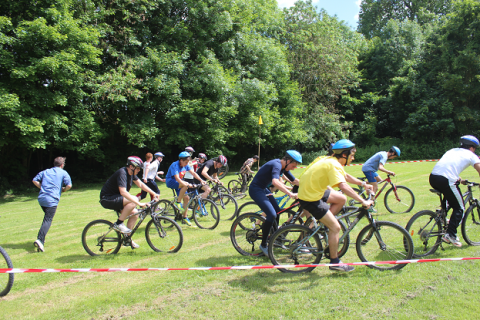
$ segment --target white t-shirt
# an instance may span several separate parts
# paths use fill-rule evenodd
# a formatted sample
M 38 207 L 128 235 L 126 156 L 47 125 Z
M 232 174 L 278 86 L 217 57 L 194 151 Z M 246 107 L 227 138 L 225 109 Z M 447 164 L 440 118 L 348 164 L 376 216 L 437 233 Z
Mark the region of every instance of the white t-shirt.
M 467 149 L 461 148 L 455 148 L 446 152 L 432 170 L 432 174 L 442 176 L 447 178 L 452 185 L 460 178 L 460 173 L 465 170 L 469 165 L 473 166 L 477 163 L 480 163 L 479 157 L 474 153 Z
M 143 169 L 142 176 L 142 182 L 145 178 L 145 176 L 146 170 L 150 164 L 152 162 L 146 161 L 145 161 L 143 165 L 142 171 Z
M 185 174 L 184 179 L 194 179 L 194 177 L 188 170 Z M 190 161 L 188 165 L 192 168 L 194 168 L 194 166 L 196 163 L 196 161 Z
M 160 163 L 156 160 L 152 162 L 148 165 L 148 170 L 149 170 L 147 175 L 147 179 L 154 180 L 158 170 L 159 164 Z

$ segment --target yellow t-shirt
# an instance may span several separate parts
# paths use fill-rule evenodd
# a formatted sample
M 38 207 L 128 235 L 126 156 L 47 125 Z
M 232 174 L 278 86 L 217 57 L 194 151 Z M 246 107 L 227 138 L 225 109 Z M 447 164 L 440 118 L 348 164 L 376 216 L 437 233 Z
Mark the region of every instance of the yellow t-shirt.
M 325 157 L 327 158 L 321 159 L 311 166 L 300 179 L 299 190 L 298 195 L 299 199 L 306 201 L 311 201 L 311 202 L 320 200 L 323 196 L 328 186 L 335 188 L 342 182 L 346 182 L 345 178 L 346 174 L 343 167 L 335 157 Z
M 329 156 L 320 156 L 318 157 L 308 165 L 304 171 L 298 176 L 298 179 L 300 179 L 300 177 L 301 177 L 306 173 L 309 168 L 320 160 L 327 158 Z

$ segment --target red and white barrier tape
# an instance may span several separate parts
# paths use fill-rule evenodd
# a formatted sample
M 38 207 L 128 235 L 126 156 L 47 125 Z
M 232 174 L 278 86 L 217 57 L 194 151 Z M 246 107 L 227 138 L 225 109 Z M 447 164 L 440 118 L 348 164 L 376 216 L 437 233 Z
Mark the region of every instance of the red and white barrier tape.
M 242 270 L 265 269 L 292 268 L 320 267 L 324 267 L 346 265 L 354 266 L 363 265 L 398 264 L 425 263 L 430 262 L 451 261 L 474 260 L 480 260 L 480 257 L 466 257 L 462 258 L 449 258 L 427 259 L 408 260 L 386 261 L 364 262 L 345 263 L 335 264 L 318 264 L 296 265 L 270 265 L 248 266 L 237 266 L 215 267 L 202 267 L 180 268 L 90 268 L 68 269 L 20 269 L 16 268 L 4 269 L 0 269 L 0 273 L 51 273 L 74 272 L 78 273 L 81 272 L 116 272 L 121 271 L 125 272 L 128 271 L 132 272 L 145 271 L 201 271 L 224 270 Z
M 424 162 L 432 162 L 439 161 L 439 159 L 430 159 L 426 160 L 416 160 L 410 161 L 392 162 L 387 162 L 387 164 L 394 164 L 407 163 Z M 360 164 L 350 164 L 347 166 L 360 166 L 364 164 L 362 163 Z M 298 167 L 295 169 L 303 169 L 308 167 Z

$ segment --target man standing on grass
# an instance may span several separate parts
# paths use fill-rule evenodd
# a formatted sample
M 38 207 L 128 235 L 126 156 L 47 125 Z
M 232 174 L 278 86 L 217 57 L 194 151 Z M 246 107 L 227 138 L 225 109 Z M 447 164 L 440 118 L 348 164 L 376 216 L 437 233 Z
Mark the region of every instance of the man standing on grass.
M 39 252 L 44 252 L 45 237 L 48 232 L 53 220 L 60 199 L 61 193 L 69 190 L 72 186 L 71 178 L 67 172 L 64 169 L 66 157 L 57 157 L 54 161 L 54 167 L 40 172 L 35 177 L 32 181 L 34 185 L 40 189 L 38 201 L 44 212 L 45 213 L 43 221 L 36 240 L 34 244 Z

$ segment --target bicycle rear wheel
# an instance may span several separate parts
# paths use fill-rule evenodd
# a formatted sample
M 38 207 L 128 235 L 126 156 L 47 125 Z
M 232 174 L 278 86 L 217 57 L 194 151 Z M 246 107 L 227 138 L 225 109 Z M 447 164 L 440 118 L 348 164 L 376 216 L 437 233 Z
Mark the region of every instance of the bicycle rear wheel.
M 247 256 L 259 256 L 262 252 L 259 247 L 262 239 L 262 226 L 265 221 L 264 216 L 251 212 L 249 213 L 245 213 L 239 216 L 233 223 L 230 230 L 230 237 L 233 247 L 241 254 Z
M 180 220 L 178 219 L 179 214 L 178 209 L 173 205 L 172 201 L 166 200 L 167 199 L 163 199 L 154 204 L 153 212 L 169 218 L 175 221 L 176 220 Z
M 195 222 L 199 228 L 206 229 L 215 229 L 220 221 L 220 213 L 218 208 L 212 200 L 208 199 L 202 199 L 201 201 L 195 200 L 193 211 L 193 217 Z
M 323 251 L 322 244 L 318 235 L 313 233 L 311 229 L 305 226 L 293 224 L 278 229 L 271 237 L 268 246 L 270 260 L 275 265 L 305 265 L 318 264 L 322 257 Z M 316 267 L 304 267 L 286 268 L 278 268 L 281 272 L 292 273 L 311 272 Z
M 169 218 L 162 216 L 156 216 L 149 221 L 146 227 L 145 232 L 147 242 L 152 249 L 157 252 L 166 252 L 171 253 L 178 252 L 181 248 L 183 244 L 183 233 L 180 226 L 173 220 Z
M 387 210 L 391 213 L 405 213 L 410 212 L 413 208 L 415 203 L 415 199 L 412 191 L 408 188 L 404 186 L 400 186 L 396 185 L 396 191 L 393 187 L 386 192 L 384 199 L 384 203 Z
M 464 240 L 470 245 L 476 246 L 480 245 L 480 210 L 479 205 L 475 203 L 466 210 L 465 215 L 462 221 L 461 229 Z
M 437 215 L 435 212 L 428 210 L 424 210 L 415 214 L 408 222 L 406 228 L 412 238 L 414 246 L 414 253 L 413 257 L 418 258 L 424 257 L 434 253 L 441 243 L 441 239 L 443 228 L 437 219 Z
M 10 291 L 13 285 L 14 279 L 14 274 L 12 273 L 1 273 L 0 276 L 0 297 L 7 295 Z M 0 269 L 9 269 L 13 268 L 13 265 L 9 256 L 5 250 L 1 247 L 0 248 L 0 253 L 2 257 L 3 255 L 3 260 L 0 256 Z
M 224 218 L 222 219 L 230 220 L 234 218 L 238 209 L 238 204 L 234 197 L 226 193 L 221 196 L 216 197 L 214 200 L 215 203 L 221 212 L 221 216 L 226 217 L 228 217 L 228 219 Z
M 223 179 L 227 174 L 229 170 L 228 164 L 223 165 L 225 166 L 220 167 L 218 171 L 217 176 L 219 179 Z
M 406 230 L 399 225 L 388 221 L 376 221 L 376 232 L 371 224 L 362 229 L 357 237 L 356 246 L 357 253 L 360 259 L 364 262 L 410 260 L 412 257 L 414 248 L 412 239 Z M 382 271 L 387 270 L 397 270 L 402 268 L 407 264 L 393 263 L 383 264 L 367 265 L 368 267 Z
M 238 180 L 230 180 L 228 184 L 228 190 L 230 190 L 231 194 L 237 199 L 241 199 L 245 197 L 246 195 L 246 193 L 241 191 L 242 187 L 242 183 Z
M 82 243 L 85 250 L 92 256 L 115 254 L 118 252 L 122 244 L 122 239 L 120 233 L 113 229 L 112 228 L 113 224 L 109 221 L 105 220 L 95 220 L 86 225 L 82 233 Z

